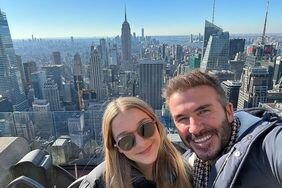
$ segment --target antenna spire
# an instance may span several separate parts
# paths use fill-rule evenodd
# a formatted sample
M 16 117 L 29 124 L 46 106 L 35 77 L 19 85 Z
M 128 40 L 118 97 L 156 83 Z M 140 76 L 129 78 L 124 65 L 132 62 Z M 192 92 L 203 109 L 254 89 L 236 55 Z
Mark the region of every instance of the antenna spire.
M 213 6 L 212 19 L 212 24 L 214 24 L 214 20 L 215 8 L 215 0 L 213 2 Z
M 264 45 L 265 43 L 265 37 L 266 27 L 268 12 L 269 4 L 269 0 L 267 2 L 267 6 L 265 19 L 263 31 L 261 44 Z
M 127 19 L 126 10 L 126 4 L 125 6 L 125 20 L 127 23 Z

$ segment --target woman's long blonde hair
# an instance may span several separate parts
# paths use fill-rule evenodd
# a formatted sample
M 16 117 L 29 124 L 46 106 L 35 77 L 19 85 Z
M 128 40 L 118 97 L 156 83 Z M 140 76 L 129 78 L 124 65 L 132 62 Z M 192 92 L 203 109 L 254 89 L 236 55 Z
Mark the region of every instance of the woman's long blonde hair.
M 149 105 L 143 101 L 135 97 L 120 97 L 110 102 L 107 107 L 103 116 L 102 127 L 105 155 L 105 172 L 104 177 L 107 188 L 132 188 L 132 167 L 136 167 L 133 161 L 130 160 L 120 153 L 116 147 L 114 146 L 115 142 L 113 138 L 111 125 L 114 118 L 121 112 L 134 108 L 141 110 L 151 118 L 156 121 L 157 128 L 160 135 L 161 144 L 159 149 L 158 156 L 153 168 L 153 174 L 157 187 L 166 188 L 173 188 L 171 187 L 184 188 L 191 187 L 190 182 L 191 182 L 190 177 L 191 172 L 188 166 L 184 161 L 181 155 L 170 142 L 165 134 L 163 125 L 160 122 Z

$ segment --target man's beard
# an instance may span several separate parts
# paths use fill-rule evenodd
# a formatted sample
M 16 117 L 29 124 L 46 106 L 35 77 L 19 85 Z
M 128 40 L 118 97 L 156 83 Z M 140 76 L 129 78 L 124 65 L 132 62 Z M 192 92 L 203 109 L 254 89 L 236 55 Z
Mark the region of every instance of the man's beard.
M 218 149 L 211 155 L 208 155 L 209 154 L 207 150 L 208 159 L 208 160 L 212 160 L 216 159 L 218 155 L 222 152 L 227 145 L 230 140 L 231 136 L 231 129 L 232 131 L 231 124 L 228 122 L 226 114 L 225 117 L 218 128 L 207 128 L 201 131 L 200 132 L 200 133 L 196 135 L 192 134 L 189 133 L 185 138 L 185 140 L 184 140 L 181 138 L 183 142 L 186 146 L 197 154 L 190 145 L 189 142 L 193 142 L 193 139 L 202 137 L 205 135 L 212 134 L 210 135 L 217 136 L 220 140 L 220 145 Z

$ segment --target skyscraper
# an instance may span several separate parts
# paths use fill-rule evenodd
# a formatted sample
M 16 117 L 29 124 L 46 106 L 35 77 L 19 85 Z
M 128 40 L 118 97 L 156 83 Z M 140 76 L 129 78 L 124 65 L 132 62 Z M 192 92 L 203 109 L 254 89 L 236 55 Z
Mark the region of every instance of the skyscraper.
M 45 99 L 50 103 L 50 107 L 51 111 L 61 111 L 61 109 L 59 93 L 57 85 L 52 79 L 48 79 L 44 84 L 43 90 L 44 98 Z
M 234 60 L 235 57 L 237 53 L 242 52 L 244 52 L 245 43 L 245 39 L 230 39 L 229 55 L 229 59 Z
M 142 60 L 139 65 L 139 71 L 140 81 L 139 85 L 140 97 L 153 107 L 153 109 L 158 109 L 159 111 L 162 107 L 162 97 L 161 95 L 163 86 L 164 76 L 164 66 L 165 68 L 164 62 L 155 60 Z
M 57 65 L 61 65 L 62 64 L 60 52 L 58 51 L 56 51 L 52 53 L 53 55 L 54 64 Z
M 6 16 L 6 14 L 0 10 L 0 58 L 1 62 L 0 69 L 0 89 L 1 95 L 8 97 L 13 104 L 13 109 L 16 111 L 22 111 L 28 108 L 28 103 L 26 99 L 23 81 L 22 79 L 21 72 L 17 66 L 17 62 L 16 55 L 14 50 L 9 28 Z
M 122 58 L 123 64 L 130 63 L 131 61 L 131 32 L 129 23 L 127 21 L 126 10 L 125 12 L 125 20 L 122 25 L 121 33 L 121 37 L 122 53 Z
M 77 52 L 74 56 L 73 64 L 73 68 L 74 84 L 77 91 L 78 87 L 79 87 L 80 91 L 83 87 L 83 81 L 82 68 L 82 64 L 80 55 Z
M 209 39 L 203 59 L 201 65 L 201 69 L 205 71 L 208 70 L 228 70 L 229 50 L 229 33 L 227 32 L 223 32 L 219 31 L 219 32 L 210 36 Z
M 35 72 L 31 74 L 31 77 L 32 87 L 34 90 L 34 97 L 38 99 L 43 99 L 44 97 L 43 91 L 44 83 L 45 83 L 47 79 L 46 80 L 46 75 L 45 71 L 37 71 L 39 72 Z
M 202 57 L 203 59 L 206 49 L 206 48 L 208 44 L 209 38 L 210 36 L 219 32 L 223 32 L 223 30 L 221 28 L 206 20 L 205 21 L 204 37 L 203 49 L 202 53 Z
M 26 81 L 28 85 L 31 85 L 32 84 L 31 75 L 32 73 L 37 71 L 37 69 L 36 62 L 32 61 L 29 61 L 23 64 L 25 75 Z
M 243 69 L 243 72 L 241 78 L 241 82 L 242 84 L 239 92 L 238 105 L 237 109 L 249 108 L 258 106 L 259 102 L 264 103 L 267 101 L 267 96 L 268 84 L 269 74 L 266 67 L 247 67 Z
M 108 67 L 108 52 L 106 44 L 106 41 L 103 37 L 101 40 L 100 38 L 101 53 L 101 58 L 103 66 L 104 67 Z
M 101 58 L 100 54 L 99 54 L 97 49 L 93 46 L 91 46 L 91 50 L 90 65 L 90 78 L 89 89 L 94 91 L 96 94 L 96 99 L 100 100 L 103 96 L 102 91 L 102 84 L 103 86 L 102 80 L 103 76 L 102 78 Z
M 236 110 L 237 108 L 239 92 L 241 86 L 241 82 L 240 81 L 228 80 L 227 81 L 223 81 L 221 84 L 222 87 L 225 92 L 227 100 L 233 104 L 233 108 Z
M 58 64 L 54 65 L 50 65 L 42 66 L 42 71 L 43 69 L 46 73 L 47 78 L 50 78 L 54 80 L 57 85 L 59 92 L 60 96 L 63 96 L 62 87 L 63 78 L 64 70 L 64 65 L 60 64 L 61 65 Z

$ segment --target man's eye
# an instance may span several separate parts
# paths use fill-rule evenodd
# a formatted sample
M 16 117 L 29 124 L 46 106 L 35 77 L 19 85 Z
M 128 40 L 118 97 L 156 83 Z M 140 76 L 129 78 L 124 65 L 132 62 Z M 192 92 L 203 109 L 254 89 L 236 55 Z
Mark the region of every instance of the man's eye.
M 200 110 L 198 114 L 201 115 L 203 115 L 209 112 L 209 110 L 207 109 L 202 109 L 204 110 Z
M 182 117 L 178 119 L 177 122 L 179 123 L 183 123 L 187 121 L 188 119 L 189 121 L 189 117 Z

